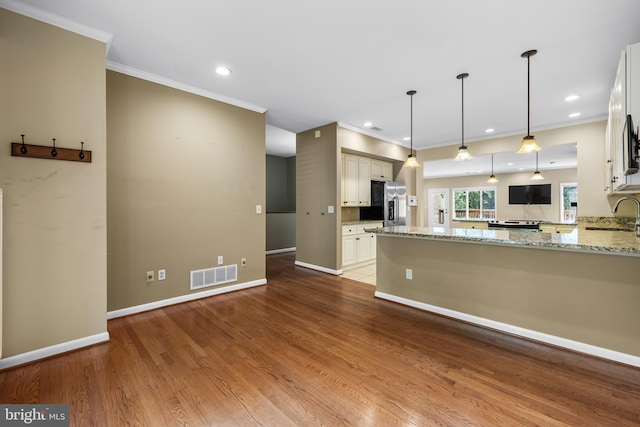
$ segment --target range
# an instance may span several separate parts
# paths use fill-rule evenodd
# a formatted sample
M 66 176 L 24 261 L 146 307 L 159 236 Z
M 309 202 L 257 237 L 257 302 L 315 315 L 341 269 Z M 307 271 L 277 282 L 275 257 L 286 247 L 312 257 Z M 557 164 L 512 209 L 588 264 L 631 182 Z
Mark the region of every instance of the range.
M 489 228 L 515 229 L 529 230 L 534 231 L 539 231 L 539 224 L 542 222 L 539 220 L 491 220 L 487 222 Z

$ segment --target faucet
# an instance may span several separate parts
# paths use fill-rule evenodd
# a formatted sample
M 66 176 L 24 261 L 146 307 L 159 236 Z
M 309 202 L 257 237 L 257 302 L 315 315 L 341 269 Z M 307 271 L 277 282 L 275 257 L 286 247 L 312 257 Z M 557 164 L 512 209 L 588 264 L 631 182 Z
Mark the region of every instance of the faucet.
M 635 227 L 636 235 L 640 237 L 640 200 L 639 202 L 636 198 L 630 197 L 623 197 L 616 201 L 616 202 L 613 208 L 612 209 L 612 213 L 618 212 L 617 211 L 618 207 L 621 202 L 625 200 L 629 200 L 634 201 L 637 207 L 637 211 Z

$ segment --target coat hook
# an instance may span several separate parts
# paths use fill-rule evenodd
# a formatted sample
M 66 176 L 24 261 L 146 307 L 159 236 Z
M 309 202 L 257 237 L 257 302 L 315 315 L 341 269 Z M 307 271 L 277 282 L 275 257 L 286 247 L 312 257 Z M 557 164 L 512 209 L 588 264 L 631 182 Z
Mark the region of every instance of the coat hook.
M 79 154 L 79 157 L 82 161 L 85 157 L 85 155 L 83 150 L 84 142 L 81 141 L 81 150 Z
M 56 138 L 51 139 L 53 140 L 53 149 L 51 150 L 51 154 L 54 158 L 55 157 L 57 156 L 57 152 L 55 146 L 55 144 Z
M 28 151 L 24 141 L 24 134 L 21 134 L 22 140 L 22 145 L 20 149 L 20 151 L 22 154 L 26 154 L 27 152 Z

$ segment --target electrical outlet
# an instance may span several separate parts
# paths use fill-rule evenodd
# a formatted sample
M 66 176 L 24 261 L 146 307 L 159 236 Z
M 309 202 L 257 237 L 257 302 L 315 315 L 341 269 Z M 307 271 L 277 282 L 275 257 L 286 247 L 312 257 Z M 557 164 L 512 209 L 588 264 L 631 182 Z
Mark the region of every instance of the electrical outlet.
M 160 269 L 162 270 L 158 270 L 158 280 L 165 280 L 166 276 L 166 272 L 165 269 Z
M 412 269 L 408 269 L 407 267 L 406 272 L 406 279 L 408 280 L 412 280 Z
M 148 282 L 152 282 L 156 279 L 154 278 L 155 276 L 154 271 L 147 271 L 146 276 L 146 281 Z
M 217 260 L 218 264 L 218 265 L 222 265 L 224 263 L 223 258 L 223 256 L 218 256 Z
M 247 260 L 246 258 L 242 258 L 241 261 L 241 266 L 246 266 L 247 264 Z

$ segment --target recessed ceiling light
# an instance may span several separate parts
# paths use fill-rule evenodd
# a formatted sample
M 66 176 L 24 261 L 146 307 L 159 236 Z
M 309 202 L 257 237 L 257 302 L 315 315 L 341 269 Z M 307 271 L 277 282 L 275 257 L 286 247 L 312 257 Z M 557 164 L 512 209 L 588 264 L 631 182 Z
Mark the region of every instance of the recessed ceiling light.
M 511 162 L 510 162 L 506 164 L 509 166 L 513 166 L 515 164 Z
M 225 76 L 229 76 L 232 72 L 229 68 L 222 66 L 220 66 L 216 68 L 216 72 L 218 75 Z
M 485 128 L 485 133 L 491 133 L 495 131 L 495 129 L 491 128 L 487 128 L 486 130 Z
M 405 141 L 409 141 L 412 139 L 409 137 L 404 137 L 403 140 Z
M 573 94 L 568 96 L 565 99 L 566 102 L 569 102 L 574 101 L 580 98 L 580 95 Z
M 577 112 L 569 114 L 569 116 L 567 117 L 573 118 L 577 117 L 581 115 L 581 113 Z
M 366 122 L 362 125 L 366 127 L 371 127 L 373 126 L 372 122 Z

